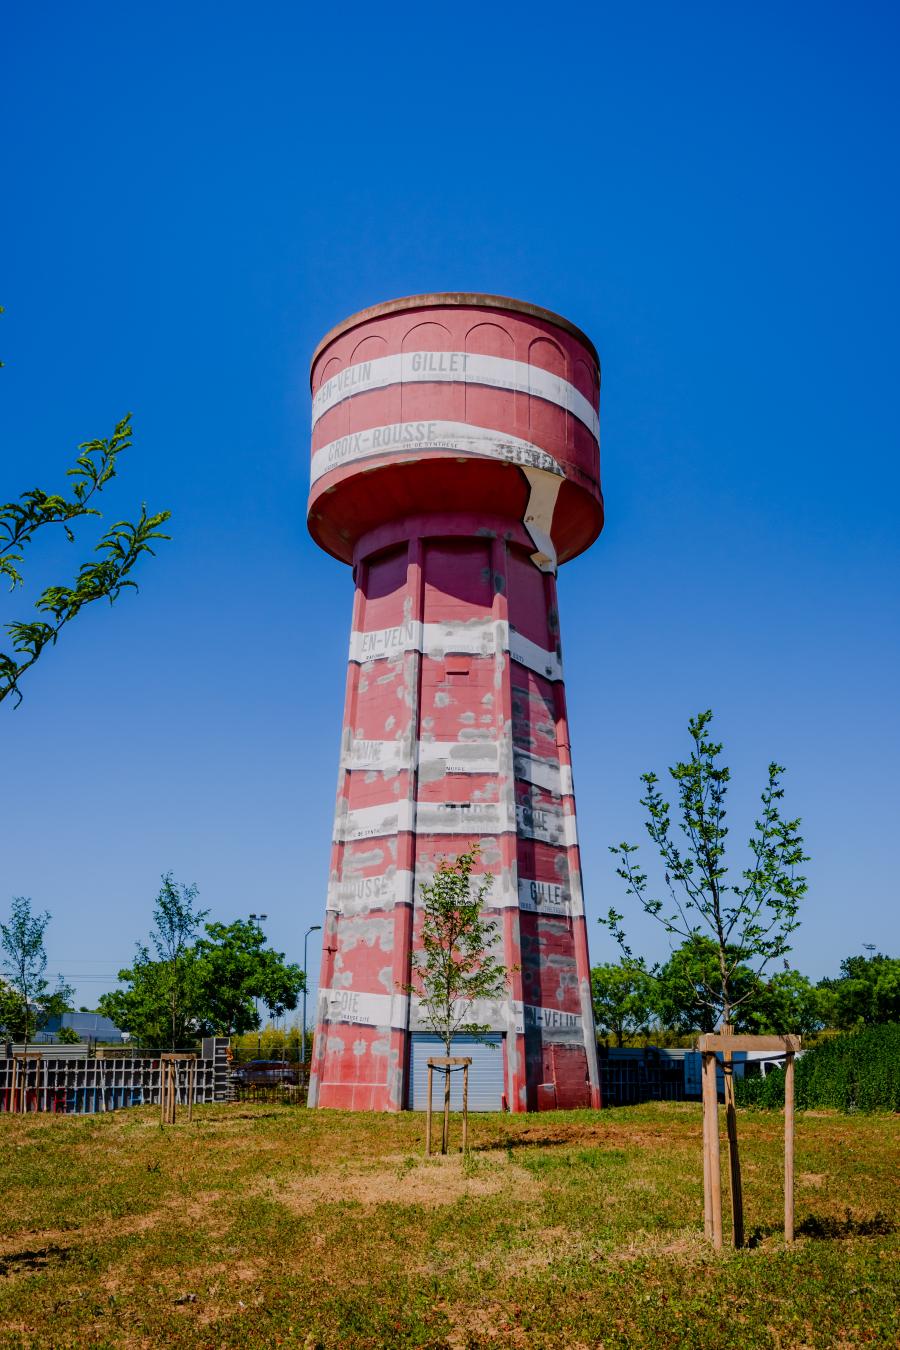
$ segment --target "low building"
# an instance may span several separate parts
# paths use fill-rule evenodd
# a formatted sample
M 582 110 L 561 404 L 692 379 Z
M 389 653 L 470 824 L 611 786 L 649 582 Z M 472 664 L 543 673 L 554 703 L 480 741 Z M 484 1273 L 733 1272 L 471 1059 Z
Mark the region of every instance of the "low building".
M 75 1031 L 82 1042 L 96 1042 L 122 1044 L 128 1041 L 130 1035 L 121 1031 L 110 1019 L 95 1012 L 74 1012 L 51 1017 L 35 1038 L 35 1042 L 56 1043 L 61 1028 L 68 1028 Z

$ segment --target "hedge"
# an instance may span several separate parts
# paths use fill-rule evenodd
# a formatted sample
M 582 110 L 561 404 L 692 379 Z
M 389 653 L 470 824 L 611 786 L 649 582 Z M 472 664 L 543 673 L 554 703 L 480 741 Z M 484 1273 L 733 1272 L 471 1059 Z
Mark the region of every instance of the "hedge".
M 795 1063 L 795 1102 L 799 1109 L 831 1108 L 848 1112 L 900 1111 L 900 1024 L 889 1023 L 865 1028 L 824 1041 L 805 1053 Z M 735 1078 L 736 1101 L 738 1105 L 775 1109 L 784 1106 L 784 1076 L 782 1071 L 770 1069 L 766 1078 Z

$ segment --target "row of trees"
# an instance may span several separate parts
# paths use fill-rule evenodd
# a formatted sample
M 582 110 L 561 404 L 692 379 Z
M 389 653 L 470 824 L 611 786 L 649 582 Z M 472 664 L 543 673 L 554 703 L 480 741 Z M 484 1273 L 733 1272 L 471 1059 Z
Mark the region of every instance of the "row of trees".
M 841 963 L 839 976 L 814 983 L 789 965 L 767 977 L 757 975 L 745 962 L 736 964 L 732 984 L 739 1001 L 731 1020 L 736 1031 L 756 1034 L 813 1033 L 829 1028 L 842 1030 L 900 1020 L 900 960 L 879 954 L 870 957 L 850 956 Z M 718 953 L 712 940 L 703 940 L 681 944 L 666 962 L 652 967 L 630 955 L 591 969 L 594 1020 L 599 1034 L 613 1039 L 618 1046 L 636 1038 L 680 1037 L 715 1030 L 717 1014 L 706 993 L 718 973 Z
M 268 945 L 260 926 L 250 919 L 230 923 L 206 922 L 210 911 L 198 908 L 198 887 L 181 884 L 166 873 L 155 903 L 149 943 L 137 943 L 133 964 L 118 973 L 122 987 L 100 998 L 97 1009 L 142 1045 L 181 1047 L 206 1034 L 236 1035 L 260 1026 L 260 1008 L 275 1018 L 295 1008 L 305 984 L 304 971 Z
M 305 984 L 304 971 L 269 946 L 261 929 L 254 921 L 207 922 L 209 911 L 199 908 L 197 887 L 180 884 L 166 873 L 154 904 L 152 929 L 147 943 L 138 943 L 132 965 L 119 971 L 120 988 L 100 998 L 97 1009 L 140 1045 L 177 1048 L 191 1043 L 205 1034 L 242 1034 L 261 1026 L 261 1013 L 277 1018 L 296 1007 Z M 33 913 L 28 898 L 13 899 L 8 923 L 0 923 L 0 948 L 3 960 L 0 985 L 0 1036 L 17 1041 L 29 1041 L 54 1017 L 72 1010 L 73 988 L 60 978 L 53 988 L 46 977 L 47 958 L 43 939 L 51 915 Z M 78 1040 L 77 1035 L 63 1030 L 60 1040 Z

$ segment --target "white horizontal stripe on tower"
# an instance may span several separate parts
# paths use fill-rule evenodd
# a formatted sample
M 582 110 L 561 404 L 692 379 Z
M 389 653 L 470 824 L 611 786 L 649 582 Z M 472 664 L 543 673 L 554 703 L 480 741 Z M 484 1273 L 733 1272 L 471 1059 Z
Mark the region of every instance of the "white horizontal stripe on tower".
M 570 890 L 558 882 L 536 880 L 518 876 L 518 900 L 519 908 L 526 911 L 566 917 L 573 917 L 583 914 L 583 900 L 580 887 L 577 883 L 577 875 L 570 872 L 573 884 Z
M 511 1021 L 515 1030 L 524 1031 L 524 1017 L 522 1005 L 506 998 L 496 1000 L 476 999 L 466 1008 L 466 1016 L 469 1021 L 493 1031 L 508 1031 Z M 410 1002 L 410 1016 L 409 1027 L 411 1031 L 432 1030 L 421 999 L 414 995 Z
M 341 758 L 341 767 L 351 770 L 378 770 L 395 772 L 410 767 L 410 744 L 406 737 L 400 739 L 388 740 L 379 740 L 353 739 L 343 751 Z
M 573 789 L 571 767 L 558 761 L 537 755 L 517 746 L 513 746 L 514 776 L 531 783 L 557 795 L 572 795 Z
M 432 778 L 443 773 L 497 773 L 499 761 L 498 744 L 490 740 L 454 741 L 421 741 L 418 748 L 418 766 L 421 774 L 424 767 L 426 778 Z M 405 739 L 376 741 L 355 738 L 342 754 L 342 767 L 351 770 L 381 770 L 394 772 L 413 767 L 409 744 Z
M 313 453 L 311 461 L 311 484 L 329 472 L 350 463 L 398 453 L 411 455 L 438 450 L 508 462 L 565 476 L 563 469 L 551 455 L 530 441 L 495 430 L 460 422 L 439 420 L 422 420 L 379 426 L 346 435 L 324 445 Z
M 328 887 L 327 909 L 351 917 L 359 913 L 380 909 L 389 910 L 400 904 L 411 904 L 413 900 L 413 879 L 410 870 L 393 869 L 381 875 L 360 877 L 346 876 L 339 881 L 333 880 Z
M 562 680 L 562 664 L 558 653 L 543 648 L 520 633 L 511 631 L 506 621 L 487 618 L 464 623 L 423 623 L 411 621 L 392 627 L 368 631 L 354 630 L 350 637 L 349 660 L 360 664 L 381 659 L 398 659 L 408 651 L 419 651 L 438 661 L 449 653 L 488 656 L 507 650 L 515 661 L 550 680 Z
M 403 383 L 427 382 L 431 383 L 460 382 L 529 394 L 553 403 L 572 413 L 591 431 L 595 439 L 599 439 L 599 417 L 590 400 L 562 377 L 537 366 L 503 357 L 461 352 L 409 352 L 381 357 L 358 363 L 341 371 L 321 385 L 313 399 L 312 426 L 330 409 L 349 397 Z
M 494 835 L 514 831 L 516 827 L 514 814 L 504 802 L 475 801 L 467 802 L 435 802 L 420 799 L 416 804 L 417 835 L 472 834 Z
M 547 803 L 538 800 L 531 802 L 516 802 L 517 831 L 521 836 L 557 846 L 577 844 L 577 839 L 574 815 L 564 811 L 560 803 L 554 802 Z
M 463 742 L 420 741 L 418 751 L 419 781 L 432 779 L 442 773 L 497 774 L 499 767 L 499 746 L 497 742 L 486 740 L 475 740 Z
M 407 799 L 350 810 L 342 798 L 334 819 L 334 842 L 346 842 L 412 831 L 414 816 L 412 803 Z
M 505 802 L 489 801 L 443 802 L 420 799 L 415 805 L 407 799 L 349 810 L 344 799 L 335 815 L 333 839 L 337 842 L 347 842 L 415 831 L 418 835 L 481 834 L 489 836 L 516 831 L 516 816 Z
M 325 1020 L 331 1023 L 347 1022 L 356 1025 L 365 1025 L 387 1029 L 406 1029 L 408 1021 L 408 999 L 407 995 L 357 991 L 347 988 L 322 989 L 319 1002 L 325 1005 Z
M 524 1023 L 526 1032 L 530 1030 L 540 1030 L 544 1040 L 555 1041 L 564 1041 L 582 1038 L 582 1015 L 556 1009 L 525 1004 L 524 1009 Z

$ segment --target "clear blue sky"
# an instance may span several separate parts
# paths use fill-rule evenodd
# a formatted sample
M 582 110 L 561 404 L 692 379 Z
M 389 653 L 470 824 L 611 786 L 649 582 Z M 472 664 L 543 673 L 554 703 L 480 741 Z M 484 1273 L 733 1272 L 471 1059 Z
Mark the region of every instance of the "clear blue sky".
M 60 4 L 10 9 L 6 21 L 3 253 L 0 500 L 31 486 L 58 487 L 75 446 L 133 408 L 137 440 L 106 507 L 115 519 L 147 503 L 172 508 L 174 541 L 143 572 L 141 594 L 84 616 L 28 678 L 23 706 L 0 708 L 3 790 L 0 909 L 17 893 L 52 911 L 49 956 L 91 1006 L 147 929 L 161 871 L 194 882 L 219 919 L 266 911 L 272 941 L 298 959 L 305 927 L 323 917 L 351 597 L 351 574 L 307 539 L 308 357 L 325 329 L 359 307 L 422 290 L 484 290 L 525 298 L 565 314 L 592 335 L 603 357 L 602 463 L 609 524 L 594 549 L 560 573 L 562 613 L 587 903 L 592 917 L 622 898 L 607 844 L 641 837 L 638 774 L 685 751 L 688 714 L 711 705 L 735 775 L 732 827 L 743 837 L 769 757 L 787 764 L 788 807 L 804 818 L 811 888 L 796 946 L 796 963 L 817 978 L 867 941 L 897 953 L 898 449 L 898 8 L 891 3 L 762 5 L 386 6 Z M 35 555 L 33 582 L 67 578 L 83 554 L 59 542 Z M 665 937 L 633 921 L 635 944 L 653 958 L 666 953 Z M 601 928 L 590 924 L 593 959 L 613 954 Z M 0 617 L 23 617 L 29 605 L 20 595 Z

